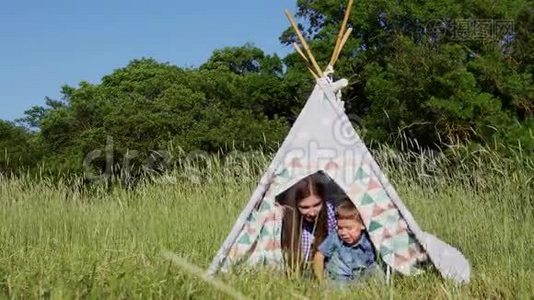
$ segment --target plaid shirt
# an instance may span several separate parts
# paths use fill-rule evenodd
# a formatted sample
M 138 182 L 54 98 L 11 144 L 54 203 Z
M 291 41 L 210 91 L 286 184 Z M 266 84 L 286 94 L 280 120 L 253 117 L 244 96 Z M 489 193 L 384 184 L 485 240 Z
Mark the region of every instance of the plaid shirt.
M 314 239 L 313 231 L 314 223 L 310 222 L 303 221 L 303 225 L 301 233 L 301 250 L 304 256 L 304 260 L 306 261 L 310 259 L 311 249 L 311 245 Z M 326 201 L 327 213 L 327 220 L 328 232 L 335 231 L 337 230 L 337 223 L 335 217 L 335 210 L 333 201 L 328 200 Z

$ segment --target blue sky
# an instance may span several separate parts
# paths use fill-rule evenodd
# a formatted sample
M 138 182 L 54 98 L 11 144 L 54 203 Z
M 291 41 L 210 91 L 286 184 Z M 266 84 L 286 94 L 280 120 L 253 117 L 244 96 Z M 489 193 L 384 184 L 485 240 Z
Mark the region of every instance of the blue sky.
M 61 86 L 65 84 L 76 86 L 83 80 L 98 84 L 101 77 L 127 64 L 133 58 L 152 57 L 159 61 L 171 63 L 180 66 L 197 66 L 206 60 L 214 49 L 226 46 L 238 46 L 250 42 L 269 53 L 278 53 L 283 56 L 292 49 L 279 44 L 278 37 L 288 25 L 282 10 L 287 8 L 294 12 L 296 8 L 296 0 L 255 0 L 151 1 L 120 0 L 66 1 L 53 0 L 43 1 L 3 1 L 0 5 L 0 119 L 11 120 L 22 117 L 24 111 L 34 105 L 43 105 L 45 95 L 58 100 Z

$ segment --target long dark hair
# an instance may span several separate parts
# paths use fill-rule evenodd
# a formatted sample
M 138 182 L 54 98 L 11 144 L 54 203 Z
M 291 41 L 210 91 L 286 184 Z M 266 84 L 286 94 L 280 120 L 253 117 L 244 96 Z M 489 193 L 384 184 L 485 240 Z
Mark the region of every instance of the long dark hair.
M 320 198 L 323 202 L 322 207 L 316 219 L 314 226 L 314 239 L 311 248 L 310 259 L 316 252 L 318 247 L 326 238 L 328 231 L 327 213 L 325 176 L 320 173 L 316 173 L 304 178 L 298 182 L 281 195 L 279 202 L 285 206 L 282 224 L 281 246 L 286 256 L 286 261 L 289 265 L 290 269 L 301 267 L 304 262 L 304 254 L 301 250 L 301 236 L 303 223 L 305 221 L 299 211 L 297 206 L 299 202 L 310 195 L 314 195 Z

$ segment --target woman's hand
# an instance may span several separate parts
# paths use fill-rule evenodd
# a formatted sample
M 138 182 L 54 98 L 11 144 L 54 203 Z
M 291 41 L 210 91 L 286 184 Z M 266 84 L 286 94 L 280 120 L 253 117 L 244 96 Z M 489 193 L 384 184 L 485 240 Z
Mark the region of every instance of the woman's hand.
M 320 283 L 324 282 L 323 281 L 324 271 L 324 264 L 325 256 L 319 251 L 318 251 L 314 254 L 312 265 L 313 263 L 313 269 L 315 276 L 319 282 Z

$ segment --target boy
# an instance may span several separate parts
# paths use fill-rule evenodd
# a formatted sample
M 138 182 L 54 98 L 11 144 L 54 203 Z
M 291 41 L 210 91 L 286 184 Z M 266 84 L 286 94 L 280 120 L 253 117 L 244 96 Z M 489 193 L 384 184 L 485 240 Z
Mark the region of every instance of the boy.
M 346 284 L 356 281 L 360 282 L 373 275 L 383 275 L 376 262 L 376 256 L 372 245 L 368 238 L 361 218 L 356 208 L 347 197 L 336 207 L 337 233 L 332 231 L 320 246 L 313 260 L 313 269 L 315 274 L 319 281 L 323 281 L 324 267 L 326 260 L 326 272 L 329 278 L 337 283 Z

